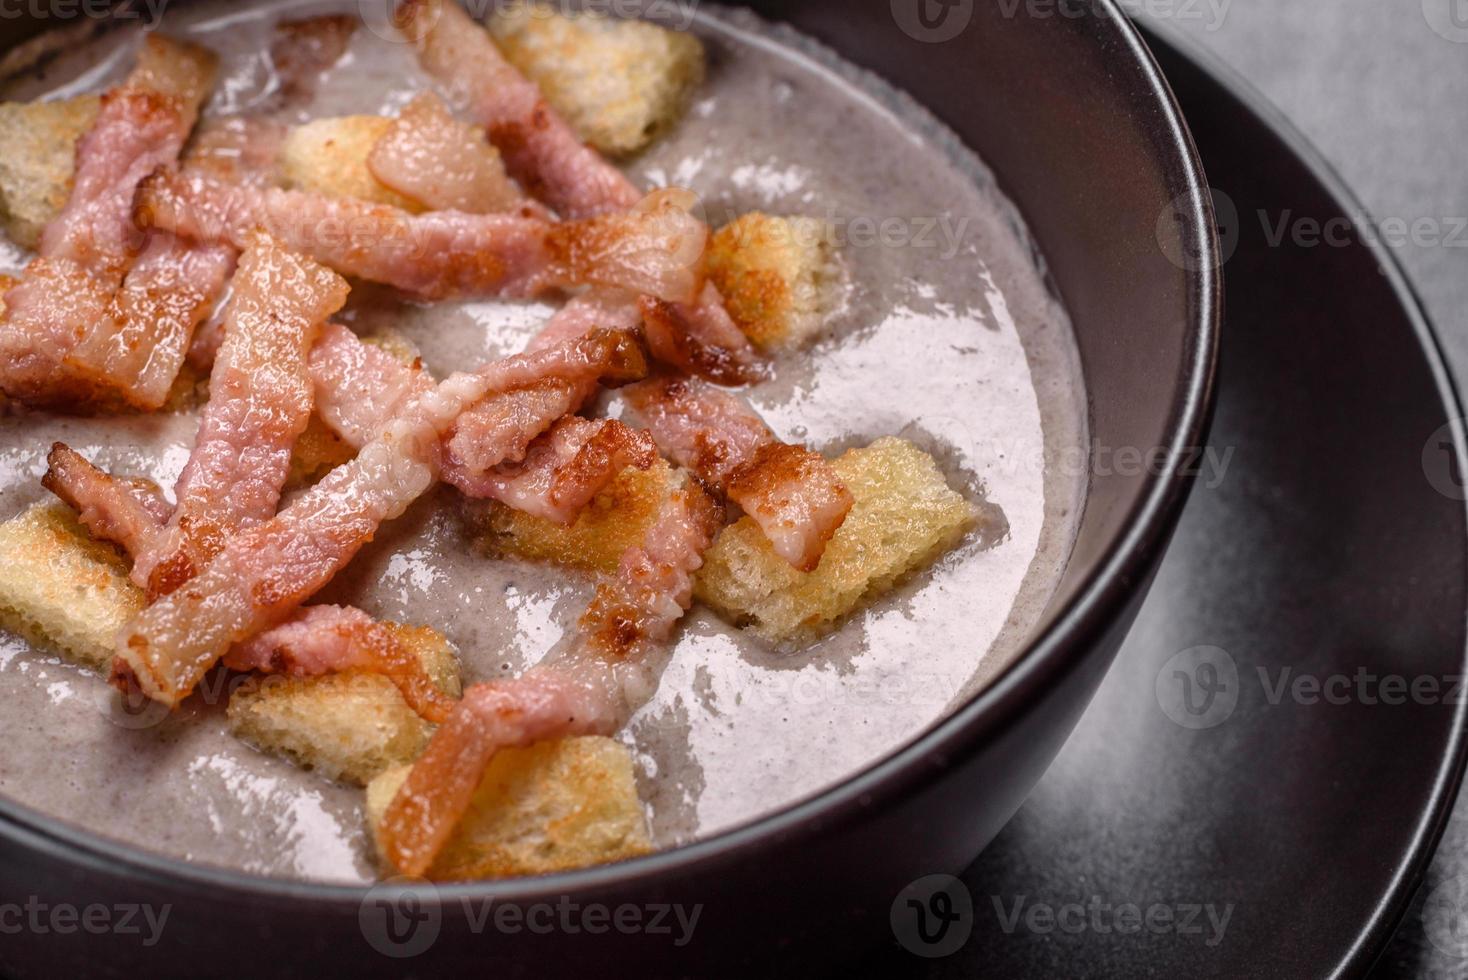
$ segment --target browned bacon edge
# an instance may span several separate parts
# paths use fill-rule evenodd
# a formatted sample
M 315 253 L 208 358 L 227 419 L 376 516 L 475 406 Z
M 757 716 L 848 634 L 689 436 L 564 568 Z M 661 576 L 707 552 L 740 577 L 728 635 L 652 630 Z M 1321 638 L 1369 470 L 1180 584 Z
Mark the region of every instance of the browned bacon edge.
M 242 248 L 249 233 L 261 226 L 293 249 L 343 273 L 432 299 L 470 295 L 520 298 L 586 285 L 613 287 L 648 293 L 673 302 L 690 302 L 702 291 L 708 228 L 686 211 L 686 194 L 656 190 L 636 209 L 574 222 L 551 222 L 537 216 L 440 211 L 417 214 L 356 198 L 336 198 L 313 192 L 252 185 L 197 171 L 179 173 L 161 169 L 142 182 L 133 214 L 138 227 L 160 228 L 201 242 L 228 242 Z
M 101 470 L 63 443 L 56 442 L 47 457 L 48 468 L 41 481 L 44 486 L 79 514 L 78 519 L 95 537 L 116 543 L 131 557 L 152 543 L 172 509 L 155 484 L 141 478 L 117 478 Z
M 323 15 L 281 21 L 276 24 L 269 51 L 270 61 L 276 76 L 277 86 L 272 107 L 277 109 L 309 102 L 314 96 L 324 73 L 338 63 L 345 54 L 357 26 L 359 17 L 343 15 Z
M 572 524 L 585 506 L 628 467 L 646 470 L 657 460 L 656 448 L 647 432 L 631 429 L 616 419 L 589 420 L 578 416 L 565 416 L 531 444 L 523 462 L 503 464 L 479 479 L 462 478 L 452 483 L 469 497 L 497 500 L 517 510 L 565 525 Z
M 734 395 L 697 382 L 658 378 L 632 387 L 623 392 L 628 406 L 651 433 L 661 450 L 736 501 L 764 533 L 777 554 L 799 570 L 810 571 L 818 565 L 827 543 L 844 521 L 855 501 L 826 459 L 806 448 L 781 443 L 748 404 Z
M 292 618 L 232 648 L 222 661 L 230 670 L 302 677 L 310 677 L 356 670 L 384 675 L 394 683 L 411 709 L 433 724 L 444 722 L 456 701 L 438 689 L 418 658 L 400 642 L 389 627 L 355 608 L 325 605 L 302 608 Z

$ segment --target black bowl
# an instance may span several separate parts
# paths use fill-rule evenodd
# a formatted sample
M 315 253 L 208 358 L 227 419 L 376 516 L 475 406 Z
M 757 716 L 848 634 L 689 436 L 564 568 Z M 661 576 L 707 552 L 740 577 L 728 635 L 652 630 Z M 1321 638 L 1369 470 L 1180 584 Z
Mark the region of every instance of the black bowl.
M 1087 383 L 1093 446 L 1166 451 L 1164 465 L 1127 472 L 1095 468 L 1070 567 L 1031 647 L 993 684 L 915 741 L 827 793 L 739 829 L 685 847 L 623 864 L 536 879 L 444 886 L 382 884 L 370 890 L 269 880 L 164 859 L 74 830 L 0 799 L 0 903 L 168 906 L 169 919 L 156 945 L 117 930 L 27 931 L 0 939 L 0 968 L 9 974 L 286 975 L 321 967 L 364 974 L 436 973 L 478 965 L 497 974 L 559 975 L 571 972 L 701 975 L 794 967 L 837 946 L 855 951 L 892 938 L 888 915 L 900 890 L 915 879 L 965 867 L 1015 812 L 1070 733 L 1133 619 L 1189 489 L 1191 450 L 1201 445 L 1208 416 L 1218 333 L 1220 285 L 1208 185 L 1170 91 L 1136 33 L 1110 0 L 1069 6 L 1069 17 L 1027 13 L 1027 5 L 934 0 L 768 0 L 759 12 L 803 30 L 925 102 L 989 163 L 1027 221 L 1072 316 Z M 666 905 L 701 910 L 689 943 L 672 917 L 651 922 Z M 0 24 L 7 47 L 43 25 L 32 18 Z

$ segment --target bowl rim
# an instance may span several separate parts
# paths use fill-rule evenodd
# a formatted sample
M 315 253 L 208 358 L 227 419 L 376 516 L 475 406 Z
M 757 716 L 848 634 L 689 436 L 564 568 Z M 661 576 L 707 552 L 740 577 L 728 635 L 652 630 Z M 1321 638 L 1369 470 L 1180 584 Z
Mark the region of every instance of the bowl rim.
M 1170 465 L 1148 469 L 1137 503 L 1061 612 L 993 681 L 929 728 L 843 780 L 780 809 L 689 843 L 622 862 L 534 877 L 446 883 L 399 878 L 364 884 L 331 883 L 264 876 L 164 855 L 58 822 L 29 807 L 0 796 L 0 838 L 72 866 L 206 894 L 227 890 L 237 895 L 357 909 L 365 897 L 391 887 L 435 904 L 490 898 L 500 902 L 527 902 L 609 888 L 683 871 L 754 848 L 772 837 L 791 837 L 858 819 L 860 813 L 942 777 L 946 766 L 921 763 L 964 757 L 971 747 L 1025 715 L 1040 694 L 1094 653 L 1095 643 L 1114 623 L 1165 548 L 1192 484 L 1186 453 L 1204 444 L 1214 396 L 1222 301 L 1222 274 L 1210 192 L 1199 155 L 1168 83 L 1136 27 L 1113 0 L 1096 0 L 1089 28 L 1099 36 L 1109 32 L 1129 59 L 1159 116 L 1147 124 L 1163 136 L 1156 152 L 1174 156 L 1172 201 L 1189 245 L 1201 259 L 1185 270 L 1190 314 L 1179 368 L 1179 390 L 1163 433 Z

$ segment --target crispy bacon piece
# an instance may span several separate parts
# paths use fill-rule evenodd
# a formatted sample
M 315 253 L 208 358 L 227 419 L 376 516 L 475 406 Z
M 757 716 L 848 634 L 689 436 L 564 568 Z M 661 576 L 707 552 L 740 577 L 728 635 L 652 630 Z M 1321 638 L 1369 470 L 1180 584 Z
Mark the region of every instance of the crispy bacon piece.
M 442 692 L 428 675 L 419 659 L 400 643 L 390 628 L 355 608 L 326 605 L 303 608 L 290 619 L 232 648 L 222 661 L 231 670 L 306 677 L 357 670 L 385 675 L 396 685 L 410 708 L 431 723 L 445 722 L 456 701 Z
M 647 366 L 627 332 L 600 331 L 593 336 L 570 336 L 554 346 L 534 346 L 520 360 L 539 366 L 519 375 L 525 379 L 518 387 L 492 391 L 453 421 L 442 459 L 442 478 L 472 496 L 491 497 L 551 519 L 567 521 L 627 465 L 651 466 L 651 443 L 619 424 L 608 428 L 583 419 L 568 419 L 553 438 L 546 430 L 577 409 L 598 380 L 635 380 L 645 375 Z M 348 328 L 328 324 L 311 355 L 311 369 L 317 392 L 317 410 L 326 424 L 352 446 L 362 446 L 386 419 L 433 384 L 427 374 L 358 339 Z M 581 351 L 580 357 L 560 357 L 557 351 Z M 527 455 L 535 455 L 535 465 L 526 465 Z M 472 469 L 460 452 L 479 467 Z
M 206 174 L 159 172 L 142 184 L 136 215 L 139 225 L 157 227 L 203 241 L 229 241 L 239 246 L 252 229 L 262 227 L 295 249 L 347 275 L 390 285 L 429 298 L 471 294 L 525 297 L 579 285 L 607 285 L 649 293 L 678 303 L 692 299 L 704 285 L 702 263 L 708 229 L 687 212 L 688 198 L 682 192 L 660 191 L 650 195 L 637 210 L 578 222 L 554 223 L 535 216 L 466 214 L 447 210 L 416 215 L 388 206 L 355 199 L 221 181 Z
M 590 359 L 604 362 L 620 350 L 638 351 L 631 337 L 596 332 L 581 340 L 549 350 L 507 358 L 471 374 L 458 374 L 413 399 L 350 461 L 338 467 L 273 518 L 234 533 L 197 577 L 144 610 L 120 635 L 113 667 L 113 681 L 170 706 L 177 705 L 232 646 L 282 622 L 322 587 L 375 535 L 382 522 L 399 516 L 434 483 L 439 471 L 442 439 L 459 413 L 489 392 L 527 384 L 553 370 L 569 370 Z
M 367 165 L 379 182 L 433 210 L 451 210 L 482 214 L 514 211 L 525 203 L 520 192 L 508 178 L 498 154 L 481 129 L 456 120 L 439 96 L 425 91 L 406 106 L 368 156 Z
M 112 385 L 127 402 L 139 408 L 153 410 L 164 404 L 190 347 L 195 328 L 214 307 L 235 265 L 236 251 L 226 246 L 189 244 L 168 234 L 156 235 L 128 274 L 113 302 L 114 331 L 98 329 L 87 334 L 65 360 L 66 367 L 100 385 Z
M 130 555 L 135 555 L 152 544 L 160 532 L 172 509 L 156 485 L 142 478 L 119 478 L 102 471 L 63 443 L 56 442 L 47 457 L 48 469 L 41 482 L 44 486 L 77 512 L 79 520 L 95 537 L 116 543 Z
M 539 665 L 514 680 L 472 686 L 430 742 L 386 812 L 379 834 L 390 862 L 404 874 L 424 876 L 467 809 L 487 766 L 499 750 L 567 736 L 614 733 L 654 692 L 666 658 L 665 644 L 691 602 L 693 578 L 722 518 L 718 508 L 700 488 L 690 485 L 672 496 L 640 547 L 629 548 L 615 579 L 601 586 L 581 622 L 581 632 Z
M 322 15 L 283 21 L 276 24 L 269 54 L 277 85 L 272 106 L 278 108 L 309 102 L 314 96 L 323 74 L 338 63 L 345 54 L 359 19 L 348 15 Z
M 224 341 L 211 377 L 211 397 L 203 413 L 194 450 L 176 486 L 177 506 L 162 537 L 136 557 L 132 577 L 153 598 L 173 591 L 196 574 L 222 548 L 225 538 L 237 529 L 266 520 L 274 514 L 288 473 L 292 447 L 309 420 L 313 398 L 306 360 L 322 324 L 344 304 L 350 288 L 340 276 L 288 250 L 265 234 L 257 234 L 242 256 L 226 318 Z
M 810 571 L 818 565 L 826 545 L 855 502 L 825 457 L 804 448 L 781 443 L 746 403 L 735 396 L 699 382 L 657 379 L 629 388 L 624 394 L 628 404 L 650 431 L 661 450 L 722 491 L 742 507 L 766 535 L 777 554 L 799 570 Z
M 565 525 L 571 524 L 591 499 L 629 466 L 645 470 L 657 459 L 657 449 L 646 432 L 631 429 L 617 420 L 590 420 L 568 414 L 532 443 L 522 462 L 502 464 L 480 479 L 454 483 L 470 497 L 494 499 L 523 512 Z
M 693 375 L 727 386 L 742 386 L 760 379 L 764 373 L 763 365 L 753 345 L 729 315 L 717 288 L 710 281 L 695 304 L 674 304 L 647 295 L 641 301 L 644 333 L 652 355 L 660 361 Z
M 556 367 L 556 371 L 526 385 L 489 394 L 456 418 L 446 443 L 441 476 L 471 496 L 499 499 L 528 512 L 567 522 L 626 465 L 651 466 L 650 442 L 620 425 L 606 429 L 584 419 L 570 419 L 553 438 L 546 430 L 578 409 L 600 378 L 634 380 L 645 374 L 646 365 L 624 341 L 599 347 L 603 354 Z M 427 373 L 359 340 L 347 327 L 328 323 L 311 355 L 311 370 L 317 393 L 317 411 L 328 426 L 352 446 L 362 446 L 389 416 L 433 384 Z M 579 328 L 555 346 L 532 345 L 531 355 L 580 341 L 591 321 L 582 317 L 597 304 L 587 304 L 572 312 Z M 527 465 L 527 454 L 535 457 L 535 465 Z
M 581 143 L 565 120 L 548 105 L 538 87 L 507 62 L 486 30 L 456 3 L 439 0 L 404 0 L 397 8 L 395 21 L 405 37 L 416 46 L 423 67 L 459 101 L 467 104 L 474 120 L 487 128 L 491 141 L 500 149 L 511 175 L 533 195 L 569 219 L 581 219 L 632 208 L 642 196 L 624 175 L 592 149 Z
M 28 267 L 23 281 L 6 295 L 6 318 L 0 325 L 0 384 L 10 396 L 36 404 L 72 405 L 99 399 L 98 385 L 116 389 L 146 407 L 155 407 L 157 376 L 166 373 L 170 346 L 151 370 L 140 369 L 136 352 L 148 337 L 193 331 L 187 296 L 168 314 L 169 324 L 129 323 L 128 316 L 147 317 L 164 311 L 164 303 L 156 293 L 163 265 L 178 254 L 169 242 L 151 241 L 136 282 L 118 303 L 113 300 L 142 242 L 132 222 L 132 199 L 139 184 L 152 170 L 177 158 L 213 81 L 217 60 L 203 49 L 149 34 L 141 48 L 137 65 L 124 84 L 105 95 L 97 120 L 78 146 L 75 184 L 65 209 L 44 229 L 37 258 Z M 182 274 L 194 289 L 206 289 L 211 281 L 207 258 Z M 132 388 L 142 374 L 148 374 L 148 395 L 138 395 Z M 80 345 L 86 349 L 74 363 L 64 363 Z M 124 333 L 120 353 L 111 338 Z
M 449 439 L 444 478 L 472 495 L 474 486 L 502 463 L 523 461 L 531 440 L 544 431 L 548 421 L 576 412 L 594 392 L 599 378 L 588 376 L 577 378 L 551 378 L 530 386 L 493 395 L 474 406 L 460 416 Z M 594 290 L 571 300 L 552 318 L 530 344 L 529 351 L 543 350 L 581 337 L 596 328 L 631 332 L 637 330 L 639 315 L 635 302 L 626 294 L 608 290 Z

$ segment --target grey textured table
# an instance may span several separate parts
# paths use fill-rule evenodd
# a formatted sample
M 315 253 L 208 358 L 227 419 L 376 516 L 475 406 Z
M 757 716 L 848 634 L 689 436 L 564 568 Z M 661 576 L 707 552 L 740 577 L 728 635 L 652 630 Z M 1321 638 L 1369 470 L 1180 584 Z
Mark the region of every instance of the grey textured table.
M 1437 329 L 1460 389 L 1468 387 L 1468 165 L 1468 0 L 1130 0 L 1125 4 L 1144 18 L 1169 21 L 1243 73 L 1313 141 L 1349 183 L 1381 227 L 1387 219 L 1403 219 L 1412 240 L 1394 246 Z M 1375 977 L 1468 977 L 1468 957 L 1429 941 L 1423 926 L 1424 903 L 1439 889 L 1450 890 L 1468 870 L 1468 798 L 1461 798 L 1424 886 L 1398 936 L 1376 970 Z

